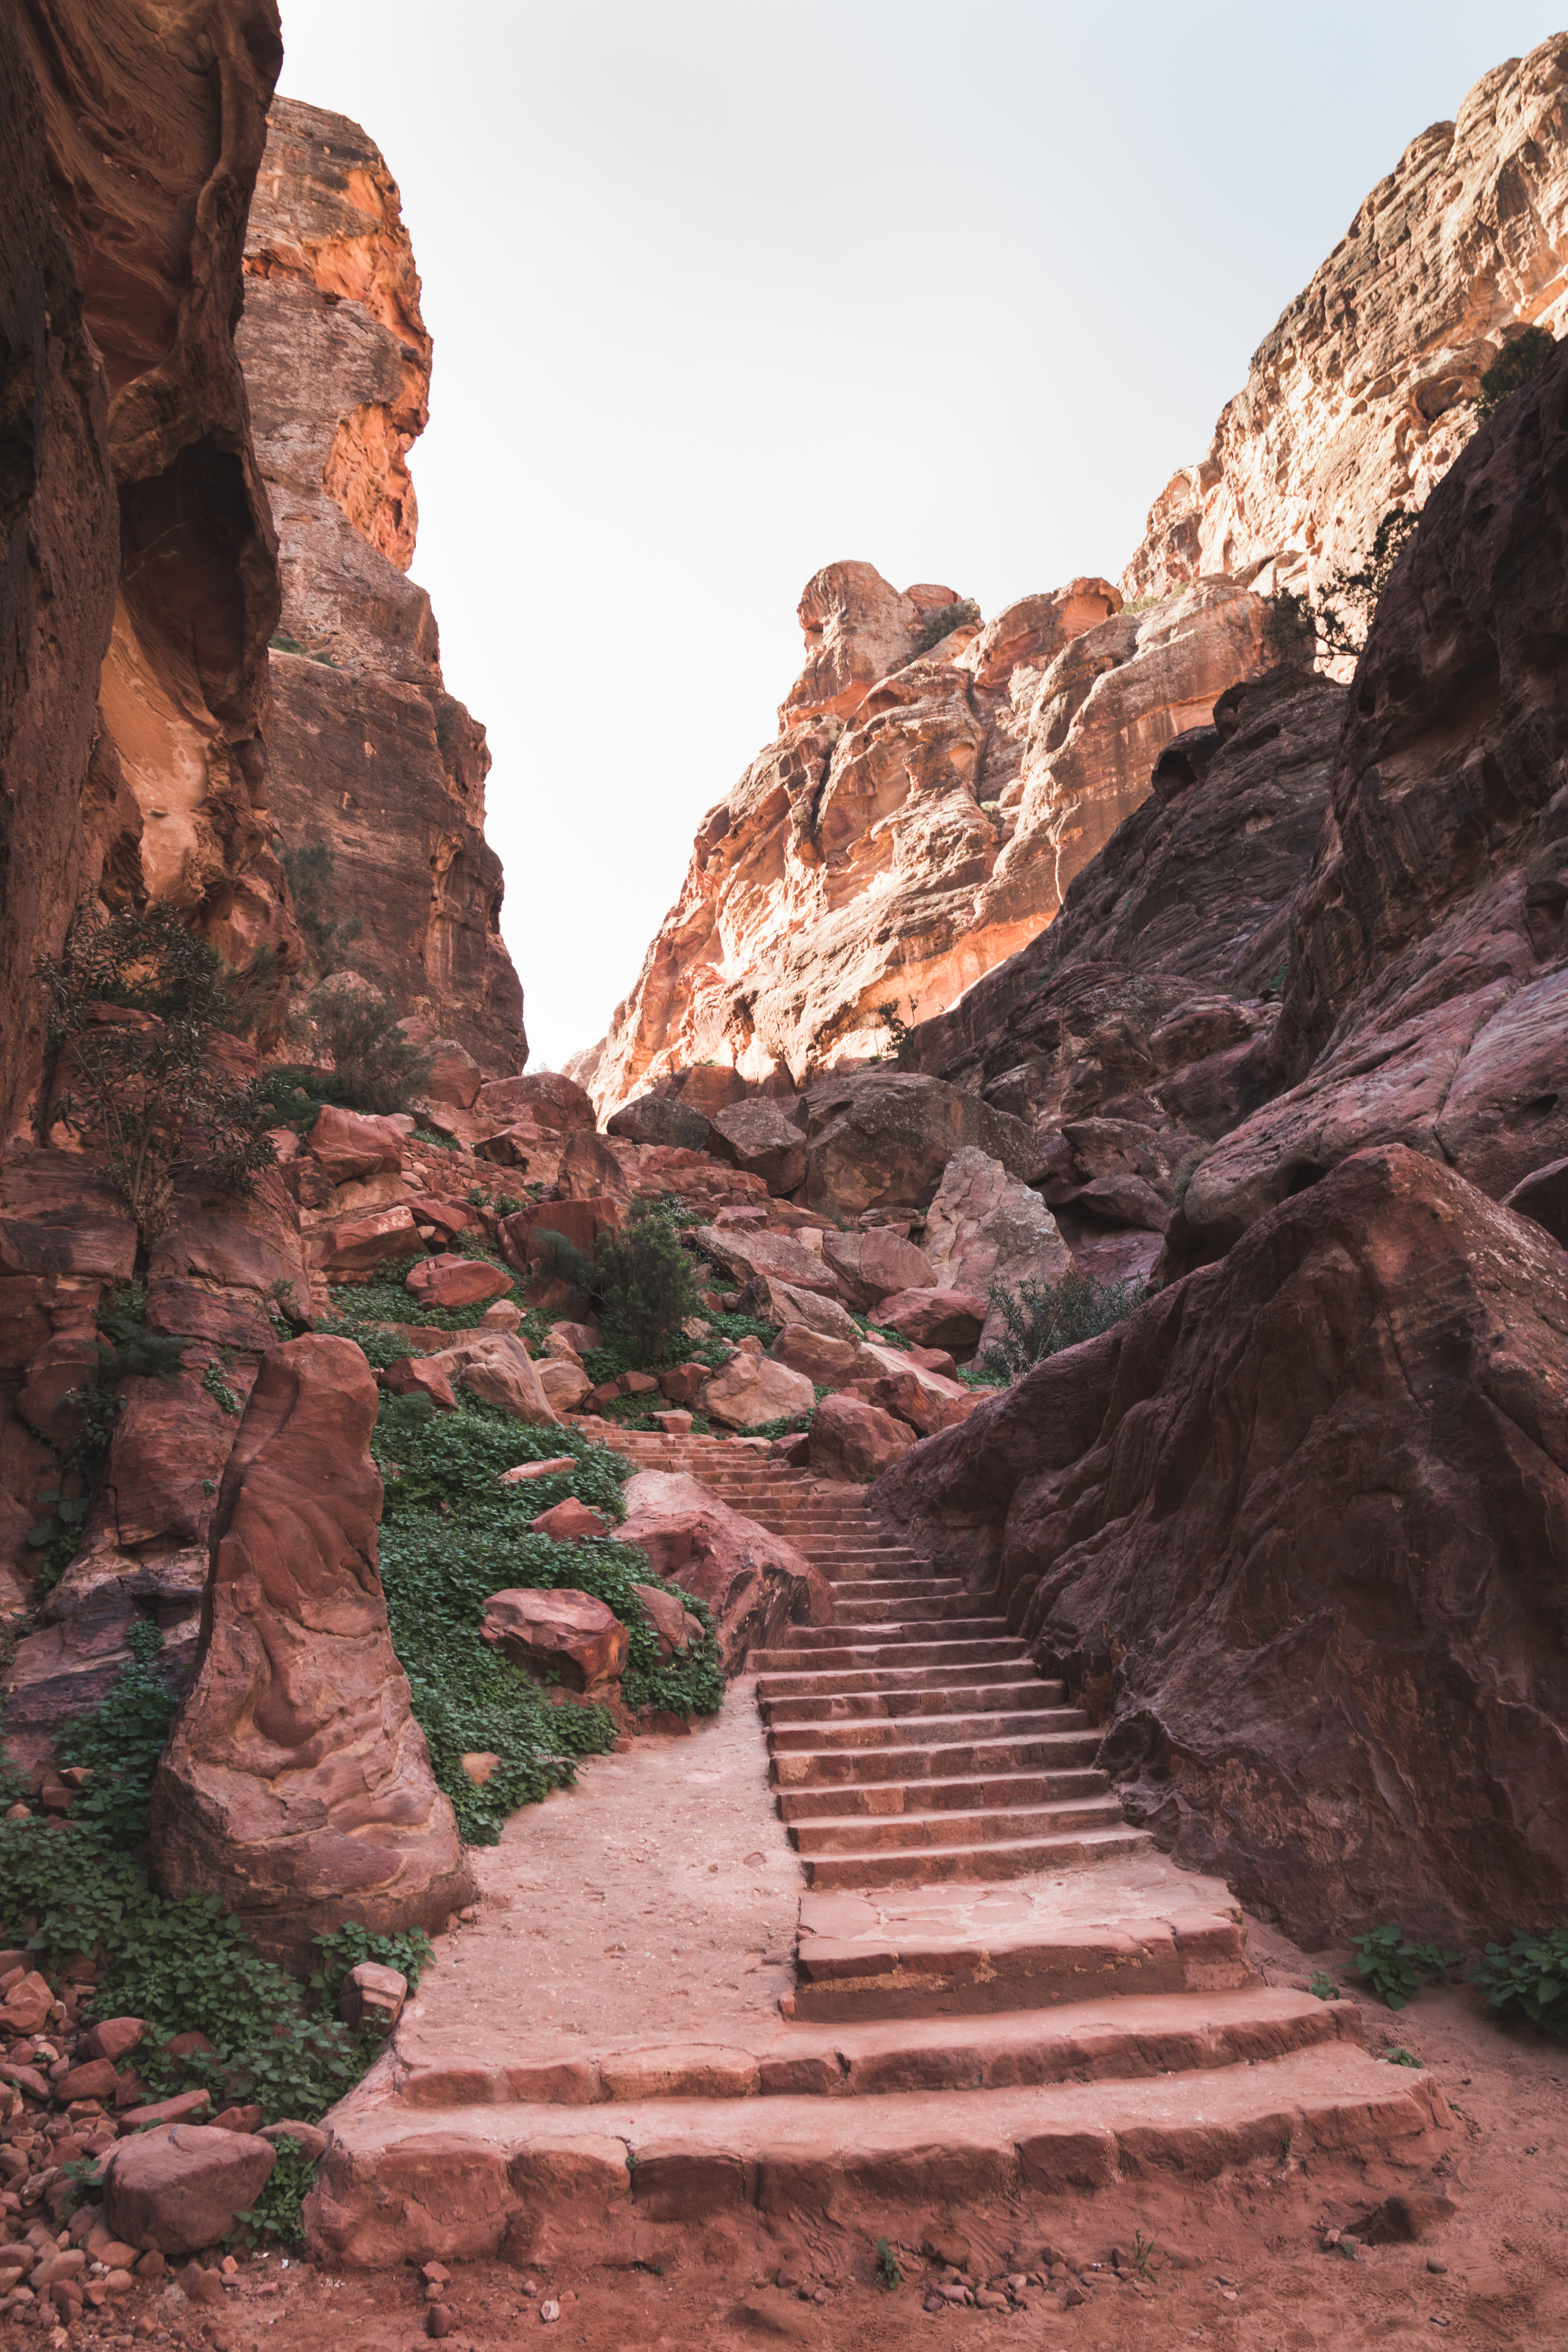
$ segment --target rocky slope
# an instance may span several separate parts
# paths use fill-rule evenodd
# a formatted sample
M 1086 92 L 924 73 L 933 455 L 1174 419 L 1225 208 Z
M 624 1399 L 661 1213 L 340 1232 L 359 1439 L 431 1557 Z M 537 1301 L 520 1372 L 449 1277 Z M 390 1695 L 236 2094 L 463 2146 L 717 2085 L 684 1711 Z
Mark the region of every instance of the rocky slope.
M 1223 410 L 1207 456 L 1173 477 L 1151 509 L 1145 539 L 1121 577 L 1127 597 L 1168 593 L 1189 580 L 1219 572 L 1268 587 L 1284 578 L 1298 589 L 1339 564 L 1358 562 L 1389 508 L 1420 509 L 1472 432 L 1478 383 L 1512 330 L 1532 322 L 1560 334 L 1568 302 L 1568 35 L 1557 34 L 1525 57 L 1496 66 L 1468 92 L 1453 122 L 1436 123 L 1410 143 L 1393 172 L 1368 194 L 1342 241 L 1258 349 L 1245 387 Z
M 1173 735 L 1207 717 L 1218 694 L 1279 660 L 1289 623 L 1241 586 L 1204 581 L 1151 610 L 1125 614 L 1110 583 L 1087 578 L 1010 606 L 983 627 L 945 587 L 922 585 L 900 595 L 866 563 L 834 563 L 808 583 L 799 608 L 808 659 L 779 712 L 779 735 L 700 826 L 686 882 L 603 1043 L 571 1065 L 605 1114 L 680 1071 L 712 1060 L 770 1091 L 792 1092 L 831 1067 L 888 1052 L 890 1004 L 902 1023 L 938 1013 L 1049 923 L 1069 882 L 1144 796 L 1153 759 Z
M 361 971 L 441 1034 L 458 1038 L 489 1076 L 518 1071 L 526 1058 L 521 986 L 500 933 L 501 865 L 484 839 L 485 781 L 490 763 L 482 729 L 442 685 L 437 627 L 427 594 L 408 578 L 418 516 L 405 454 L 426 422 L 432 349 L 398 192 L 381 153 L 355 123 L 294 100 L 274 100 L 245 245 L 245 310 L 236 341 L 248 391 L 257 456 L 278 532 L 283 615 L 271 653 L 271 805 L 281 845 L 294 849 L 320 840 L 332 848 L 339 919 L 361 918 L 365 941 L 350 950 Z

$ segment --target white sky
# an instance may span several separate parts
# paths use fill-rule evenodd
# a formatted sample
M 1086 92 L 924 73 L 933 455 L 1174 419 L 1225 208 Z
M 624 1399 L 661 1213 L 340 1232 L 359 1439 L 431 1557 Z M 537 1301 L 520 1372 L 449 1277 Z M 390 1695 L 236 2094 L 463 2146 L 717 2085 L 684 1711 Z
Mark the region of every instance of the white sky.
M 488 833 L 507 868 L 506 936 L 524 984 L 531 1066 L 554 1066 L 600 1034 L 684 876 L 695 825 L 773 731 L 773 710 L 799 667 L 798 592 L 823 562 L 864 558 L 894 582 L 944 581 L 984 611 L 1083 572 L 1119 572 L 1170 472 L 1201 455 L 1256 346 L 1414 134 L 1448 116 L 1481 73 L 1559 28 L 1552 12 L 1515 0 L 1321 0 L 1304 9 L 1239 0 L 284 0 L 284 92 L 354 117 L 381 146 L 401 187 L 437 348 L 432 425 L 412 457 L 422 520 L 415 574 L 434 594 L 447 684 L 487 726 L 493 756 Z

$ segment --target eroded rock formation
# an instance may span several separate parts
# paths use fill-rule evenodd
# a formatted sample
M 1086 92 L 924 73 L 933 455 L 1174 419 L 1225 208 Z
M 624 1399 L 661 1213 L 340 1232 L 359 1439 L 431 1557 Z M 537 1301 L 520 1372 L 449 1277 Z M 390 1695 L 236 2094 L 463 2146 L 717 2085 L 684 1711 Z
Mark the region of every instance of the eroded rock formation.
M 689 1066 L 715 1060 L 753 1085 L 788 1092 L 837 1065 L 888 1053 L 900 1024 L 937 1013 L 1049 924 L 1070 880 L 1146 795 L 1150 767 L 1172 736 L 1205 721 L 1222 691 L 1270 667 L 1289 647 L 1290 621 L 1235 583 L 1205 580 L 1153 610 L 1124 614 L 1110 583 L 1089 578 L 1011 605 L 984 627 L 965 618 L 931 645 L 924 636 L 958 609 L 950 589 L 921 586 L 900 595 L 867 563 L 834 563 L 813 578 L 799 606 L 808 660 L 780 711 L 780 733 L 700 829 L 688 878 L 604 1041 L 572 1065 L 605 1113 Z
M 1410 143 L 1393 172 L 1368 194 L 1342 241 L 1258 349 L 1245 387 L 1223 410 L 1206 457 L 1175 475 L 1152 507 L 1145 538 L 1121 578 L 1128 598 L 1163 593 L 1199 576 L 1223 572 L 1268 587 L 1286 578 L 1297 589 L 1338 565 L 1358 562 L 1389 508 L 1420 509 L 1474 430 L 1473 401 L 1482 374 L 1520 324 L 1537 324 L 1559 334 L 1568 310 L 1568 36 L 1560 34 L 1487 73 L 1468 94 L 1454 121 L 1435 124 Z
M 173 900 L 236 967 L 271 946 L 288 967 L 300 951 L 268 831 L 266 647 L 279 612 L 271 522 L 251 449 L 233 333 L 243 223 L 281 51 L 273 0 L 204 0 L 160 35 L 72 0 L 26 0 L 0 30 L 5 147 L 0 290 L 6 358 L 0 394 L 0 618 L 6 651 L 0 706 L 0 763 L 6 802 L 0 940 L 0 1073 L 7 1136 L 37 1075 L 42 1034 L 30 970 L 37 954 L 57 949 L 81 894 L 97 887 L 110 901 L 146 891 Z
M 418 518 L 405 453 L 427 420 L 431 347 L 397 188 L 380 152 L 355 123 L 293 100 L 274 101 L 246 243 L 245 314 L 236 341 L 248 388 L 257 453 L 279 534 L 282 621 L 272 652 L 272 813 L 286 847 L 322 841 L 333 850 L 336 916 L 363 922 L 355 964 L 407 1011 L 463 1043 L 488 1075 L 514 1073 L 526 1058 L 521 988 L 499 929 L 502 871 L 484 838 L 485 782 L 490 763 L 482 729 L 442 685 L 437 627 L 427 594 L 407 577 Z
M 382 1484 L 367 1450 L 378 1402 L 374 1375 L 353 1342 L 310 1336 L 273 1349 L 264 1360 L 224 1476 L 212 1531 L 213 1573 L 204 1605 L 202 1659 L 154 1781 L 153 1827 L 158 1884 L 171 1895 L 210 1894 L 240 1917 L 261 1950 L 301 1963 L 312 1939 L 352 1913 L 374 1931 L 411 1923 L 438 1926 L 472 1894 L 449 1801 L 438 1791 L 392 1646 L 375 1559 Z
M 1495 1205 L 1452 1171 L 1394 1145 L 1362 1153 L 1258 1223 L 1225 1260 L 1151 1299 L 1127 1324 L 1050 1360 L 963 1423 L 903 1454 L 876 1488 L 883 1510 L 966 1574 L 995 1561 L 1012 1623 L 1106 1727 L 1102 1759 L 1121 1775 L 1124 1799 L 1184 1863 L 1215 1871 L 1310 1949 L 1396 1916 L 1417 1936 L 1487 1935 L 1557 1917 L 1568 1890 L 1561 1564 L 1568 1537 L 1568 1256 L 1531 1221 Z

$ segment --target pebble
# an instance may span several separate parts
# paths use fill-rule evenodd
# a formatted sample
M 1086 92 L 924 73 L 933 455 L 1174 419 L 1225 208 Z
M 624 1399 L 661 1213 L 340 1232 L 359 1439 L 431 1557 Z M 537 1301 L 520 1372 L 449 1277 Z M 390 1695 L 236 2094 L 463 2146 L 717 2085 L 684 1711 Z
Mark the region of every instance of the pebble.
M 1427 2273 L 1437 2275 L 1447 2274 L 1447 2264 L 1435 2257 L 1428 2257 L 1426 2266 Z
M 562 2314 L 559 2302 L 552 2298 L 541 2304 L 539 2315 L 542 2323 L 548 2324 L 557 2321 Z

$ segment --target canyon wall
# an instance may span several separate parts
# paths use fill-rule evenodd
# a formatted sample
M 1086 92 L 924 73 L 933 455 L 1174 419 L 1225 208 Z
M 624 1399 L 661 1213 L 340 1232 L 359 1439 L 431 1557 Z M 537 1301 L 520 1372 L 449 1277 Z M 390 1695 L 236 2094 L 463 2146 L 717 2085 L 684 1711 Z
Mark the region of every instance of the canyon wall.
M 1479 380 L 1517 326 L 1534 323 L 1558 335 L 1568 314 L 1568 35 L 1560 34 L 1487 73 L 1468 94 L 1455 120 L 1424 131 L 1361 205 L 1344 237 L 1258 349 L 1245 387 L 1223 410 L 1207 456 L 1173 477 L 1151 509 L 1145 538 L 1121 576 L 1128 599 L 1161 593 L 1213 572 L 1300 589 L 1361 558 L 1389 508 L 1420 509 L 1474 429 Z
M 1049 924 L 1070 881 L 1145 797 L 1153 760 L 1175 733 L 1204 720 L 1225 688 L 1267 671 L 1295 646 L 1291 619 L 1233 582 L 1201 581 L 1148 610 L 1127 614 L 1110 582 L 1086 578 L 1016 602 L 984 626 L 947 587 L 922 584 L 900 594 L 867 563 L 837 562 L 814 577 L 800 603 L 806 666 L 779 710 L 779 733 L 700 828 L 686 880 L 605 1039 L 571 1065 L 604 1113 L 709 1060 L 731 1067 L 751 1086 L 790 1093 L 829 1068 L 888 1054 L 901 1024 L 938 1013 Z
M 75 0 L 29 0 L 5 16 L 0 66 L 5 80 L 4 382 L 0 382 L 0 612 L 5 647 L 0 715 L 5 805 L 0 959 L 0 1079 L 9 1135 L 37 1079 L 42 1044 L 32 963 L 59 945 L 76 902 L 95 887 L 110 903 L 148 893 L 172 900 L 237 968 L 270 947 L 289 970 L 301 952 L 269 831 L 267 645 L 279 614 L 274 541 L 265 492 L 249 446 L 245 388 L 234 351 L 241 238 L 281 46 L 271 0 L 216 0 L 168 17 L 156 41 L 126 1 L 89 9 Z
M 431 600 L 408 576 L 418 520 L 406 452 L 427 421 L 432 347 L 397 188 L 379 151 L 356 124 L 292 100 L 274 100 L 245 245 L 245 311 L 236 341 L 248 389 L 256 450 L 278 534 L 283 613 L 270 652 L 272 804 L 280 845 L 295 850 L 321 841 L 332 849 L 336 916 L 364 926 L 350 954 L 357 970 L 442 1034 L 458 1038 L 489 1076 L 516 1073 L 526 1059 L 521 986 L 500 936 L 501 864 L 484 839 L 485 782 L 490 762 L 482 728 L 444 688 Z

